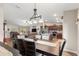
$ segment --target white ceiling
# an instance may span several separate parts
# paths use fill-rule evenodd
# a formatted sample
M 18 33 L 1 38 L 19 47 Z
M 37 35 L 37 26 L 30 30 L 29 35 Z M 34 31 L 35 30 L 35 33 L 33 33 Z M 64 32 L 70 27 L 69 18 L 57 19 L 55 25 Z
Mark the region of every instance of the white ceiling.
M 24 25 L 23 19 L 24 20 L 29 20 L 29 18 L 33 15 L 33 11 L 34 5 L 33 3 L 7 3 L 3 4 L 4 6 L 4 16 L 5 20 L 7 20 L 11 23 L 18 25 Z M 74 9 L 79 8 L 79 4 L 77 3 L 37 3 L 37 8 L 38 10 L 37 11 L 39 15 L 42 15 L 43 19 L 48 20 L 50 22 L 56 22 L 56 20 L 54 16 L 52 15 L 57 14 L 58 16 L 62 16 L 64 11 Z

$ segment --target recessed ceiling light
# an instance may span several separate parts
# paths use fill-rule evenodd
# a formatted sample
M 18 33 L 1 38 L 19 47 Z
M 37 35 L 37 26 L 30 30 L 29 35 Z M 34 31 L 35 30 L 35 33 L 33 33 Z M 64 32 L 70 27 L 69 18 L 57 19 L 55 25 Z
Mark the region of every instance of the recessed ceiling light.
M 57 17 L 55 16 L 57 16 L 56 12 L 53 16 Z

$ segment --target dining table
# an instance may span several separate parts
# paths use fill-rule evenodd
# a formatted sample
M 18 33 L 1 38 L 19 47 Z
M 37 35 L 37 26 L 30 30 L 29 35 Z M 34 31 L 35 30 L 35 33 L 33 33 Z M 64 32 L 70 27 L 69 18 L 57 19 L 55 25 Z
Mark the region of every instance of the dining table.
M 59 56 L 60 48 L 60 46 L 62 39 L 55 39 L 51 40 L 37 40 L 36 43 L 36 51 L 44 55 L 49 56 Z
M 55 38 L 51 40 L 38 39 L 34 39 L 30 38 L 32 39 L 28 38 L 27 39 L 28 40 L 34 40 L 36 47 L 36 52 L 38 52 L 44 55 L 51 56 L 59 56 L 60 50 L 60 46 L 63 39 L 59 39 Z M 25 40 L 26 40 L 26 39 L 25 39 Z

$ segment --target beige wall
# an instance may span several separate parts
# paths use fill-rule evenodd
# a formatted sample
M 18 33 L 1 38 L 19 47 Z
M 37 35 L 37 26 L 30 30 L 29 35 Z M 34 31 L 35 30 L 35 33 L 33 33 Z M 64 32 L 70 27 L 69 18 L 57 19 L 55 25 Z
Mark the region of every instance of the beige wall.
M 3 41 L 3 19 L 4 15 L 3 17 L 3 11 L 1 3 L 0 6 L 0 41 L 4 42 Z
M 78 46 L 77 45 L 78 48 L 78 53 L 79 51 L 79 23 L 77 24 L 78 28 L 78 42 L 77 40 Z
M 8 23 L 6 26 L 6 32 L 9 27 L 10 31 L 20 32 L 18 33 L 22 32 L 26 32 L 26 34 L 28 30 L 29 32 L 29 28 L 30 27 L 26 26 L 27 27 L 19 26 L 11 24 Z
M 15 25 L 7 23 L 6 28 L 6 32 L 9 27 L 10 31 L 17 31 L 18 33 L 18 29 L 19 27 Z
M 24 31 L 22 32 L 26 32 L 30 31 L 30 29 L 27 25 L 26 27 L 19 27 L 18 31 L 20 32 Z
M 76 22 L 77 18 L 77 10 L 78 9 L 74 10 L 65 11 L 64 14 L 63 28 L 63 36 L 67 41 L 66 45 L 66 49 L 74 51 L 77 51 L 77 26 Z

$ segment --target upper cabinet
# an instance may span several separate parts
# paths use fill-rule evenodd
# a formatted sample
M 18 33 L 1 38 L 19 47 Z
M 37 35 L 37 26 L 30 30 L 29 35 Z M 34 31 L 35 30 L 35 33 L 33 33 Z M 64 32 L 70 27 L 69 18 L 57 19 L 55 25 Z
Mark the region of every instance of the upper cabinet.
M 62 31 L 63 30 L 62 27 L 64 26 L 60 25 L 57 25 L 55 24 L 51 26 L 48 26 L 48 30 L 55 30 Z

